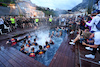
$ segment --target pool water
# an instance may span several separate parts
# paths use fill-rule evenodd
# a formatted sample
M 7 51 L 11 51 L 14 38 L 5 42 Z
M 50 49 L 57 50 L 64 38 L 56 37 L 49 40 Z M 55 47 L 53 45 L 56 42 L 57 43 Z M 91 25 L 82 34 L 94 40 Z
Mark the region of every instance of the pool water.
M 51 38 L 54 43 L 54 45 L 51 45 L 50 43 L 50 48 L 44 53 L 46 54 L 41 55 L 37 55 L 34 59 L 38 61 L 47 66 L 49 65 L 52 60 L 53 56 L 57 53 L 56 52 L 60 46 L 66 34 L 66 31 L 64 30 L 62 30 L 62 34 L 63 33 L 61 37 L 56 37 L 54 36 Z M 45 43 L 45 41 L 49 41 L 50 40 L 49 35 L 50 34 L 51 34 L 53 30 L 55 35 L 57 32 L 56 33 L 55 29 L 50 29 L 52 30 L 44 30 L 40 31 L 40 30 L 32 33 L 29 35 L 32 35 L 32 37 L 27 40 L 30 40 L 32 44 L 32 42 L 34 42 L 35 35 L 37 35 L 37 39 L 38 38 L 36 42 L 40 45 L 42 46 L 46 46 L 44 45 Z M 14 47 L 19 50 L 21 49 L 21 47 L 22 43 L 23 45 L 23 41 L 19 41 L 21 42 L 18 42 L 18 46 Z M 31 48 L 27 48 L 24 50 L 29 51 L 29 49 L 31 49 L 33 47 L 35 48 L 35 53 L 39 48 L 39 46 L 34 46 L 29 47 Z

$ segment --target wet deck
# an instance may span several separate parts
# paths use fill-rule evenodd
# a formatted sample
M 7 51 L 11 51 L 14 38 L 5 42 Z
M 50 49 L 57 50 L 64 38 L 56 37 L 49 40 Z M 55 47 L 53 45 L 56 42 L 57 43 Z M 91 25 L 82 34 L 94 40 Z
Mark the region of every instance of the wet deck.
M 5 44 L 6 40 L 1 42 L 2 46 L 1 45 L 2 48 L 0 50 L 0 67 L 46 67 L 48 66 L 46 66 L 35 60 L 22 53 L 14 48 L 10 46 Z M 69 40 L 70 42 L 70 37 L 68 37 L 67 34 L 64 40 L 61 45 L 57 51 L 50 64 L 48 67 L 70 67 L 75 67 L 75 51 L 72 49 L 75 48 L 71 45 L 68 45 Z

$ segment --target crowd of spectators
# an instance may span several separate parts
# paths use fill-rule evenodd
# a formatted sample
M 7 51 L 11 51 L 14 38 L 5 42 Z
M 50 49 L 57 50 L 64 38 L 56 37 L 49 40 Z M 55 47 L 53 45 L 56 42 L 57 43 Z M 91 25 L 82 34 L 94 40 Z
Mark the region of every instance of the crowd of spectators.
M 50 22 L 48 18 L 30 18 L 32 17 L 28 18 L 27 18 L 23 16 L 22 17 L 20 16 L 1 16 L 0 19 L 0 31 L 4 33 L 5 33 L 9 31 L 5 29 L 7 28 L 5 27 L 9 27 L 10 31 L 9 32 L 12 31 L 13 31 L 18 28 L 25 29 L 23 28 L 37 27 L 40 25 L 47 24 Z M 51 18 L 51 22 L 55 22 L 52 20 Z
M 97 50 L 100 54 L 100 35 L 99 37 L 100 31 L 100 9 L 99 8 L 92 11 L 90 15 L 86 16 L 81 17 L 83 16 L 78 16 L 78 17 L 75 22 L 71 22 L 71 21 L 67 24 L 69 24 L 69 28 L 68 29 L 70 33 L 70 34 L 74 34 L 75 31 L 77 31 L 77 35 L 76 38 L 70 40 L 72 41 L 68 43 L 70 44 L 75 45 L 76 45 L 77 40 L 80 44 L 87 46 L 84 48 L 87 50 L 93 51 L 91 52 L 92 53 L 84 56 L 87 58 L 95 59 L 96 55 L 95 57 Z M 100 0 L 98 2 L 98 6 L 99 7 L 100 1 Z M 100 64 L 100 61 L 99 62 Z

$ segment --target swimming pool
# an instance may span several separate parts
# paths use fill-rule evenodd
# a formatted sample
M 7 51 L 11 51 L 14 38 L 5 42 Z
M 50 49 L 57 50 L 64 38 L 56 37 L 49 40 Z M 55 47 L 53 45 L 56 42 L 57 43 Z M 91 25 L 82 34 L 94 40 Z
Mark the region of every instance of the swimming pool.
M 37 55 L 34 59 L 38 61 L 47 66 L 49 65 L 52 60 L 53 56 L 57 53 L 56 52 L 60 46 L 66 34 L 66 31 L 64 30 L 62 30 L 62 36 L 58 37 L 54 36 L 52 38 L 51 38 L 54 43 L 54 45 L 51 45 L 50 43 L 50 48 L 44 53 L 46 54 L 41 55 Z M 32 42 L 33 42 L 36 35 L 37 35 L 37 43 L 42 46 L 44 46 L 45 42 L 45 41 L 49 41 L 50 40 L 49 35 L 53 33 L 51 32 L 54 31 L 54 35 L 57 33 L 59 34 L 59 32 L 58 32 L 54 29 L 49 29 L 51 30 L 46 29 L 48 30 L 40 30 L 30 33 L 30 34 L 32 37 L 26 40 L 30 40 L 32 44 Z M 19 41 L 21 42 L 18 42 L 18 46 L 14 47 L 18 50 L 22 49 L 21 48 L 22 43 L 23 45 L 23 41 Z M 26 48 L 25 50 L 30 52 L 30 48 L 35 47 L 33 48 L 35 48 L 35 53 L 39 48 L 39 46 L 32 46 L 29 48 Z

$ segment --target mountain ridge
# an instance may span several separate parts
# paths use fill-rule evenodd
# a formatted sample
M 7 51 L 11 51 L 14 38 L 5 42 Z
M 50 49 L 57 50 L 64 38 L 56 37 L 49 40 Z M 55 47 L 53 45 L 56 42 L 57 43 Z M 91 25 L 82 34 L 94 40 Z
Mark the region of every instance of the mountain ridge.
M 78 11 L 78 10 L 82 9 L 86 9 L 88 6 L 89 0 L 83 0 L 82 3 L 79 4 L 73 8 L 72 7 L 72 12 Z

